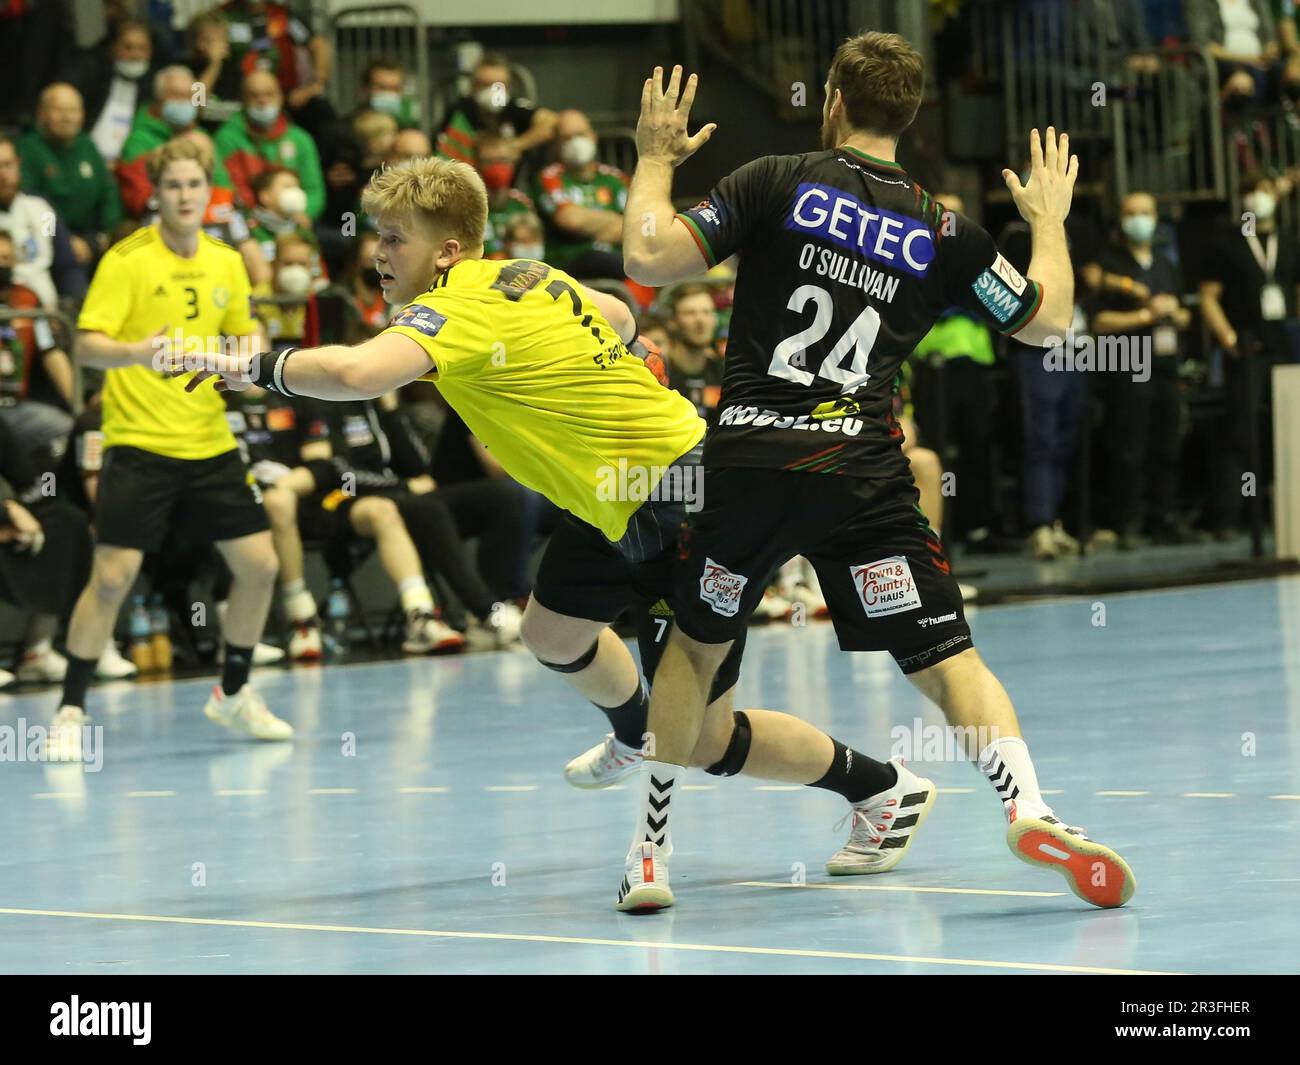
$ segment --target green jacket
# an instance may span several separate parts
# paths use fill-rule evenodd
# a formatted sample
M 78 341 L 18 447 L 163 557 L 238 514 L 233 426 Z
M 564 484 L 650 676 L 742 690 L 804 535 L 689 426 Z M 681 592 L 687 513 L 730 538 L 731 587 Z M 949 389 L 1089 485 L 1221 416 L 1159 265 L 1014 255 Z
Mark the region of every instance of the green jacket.
M 66 148 L 52 143 L 36 131 L 31 131 L 20 138 L 17 147 L 22 160 L 22 183 L 24 190 L 44 198 L 61 214 L 71 230 L 76 234 L 109 233 L 122 219 L 122 209 L 117 186 L 97 148 L 86 132 L 79 133 Z
M 215 184 L 234 190 L 241 207 L 251 209 L 257 205 L 251 182 L 258 174 L 272 166 L 280 166 L 295 172 L 307 197 L 307 215 L 314 221 L 324 208 L 326 193 L 324 179 L 315 143 L 305 130 L 289 122 L 283 112 L 265 132 L 251 130 L 242 111 L 229 118 L 219 129 L 214 138 L 219 166 Z

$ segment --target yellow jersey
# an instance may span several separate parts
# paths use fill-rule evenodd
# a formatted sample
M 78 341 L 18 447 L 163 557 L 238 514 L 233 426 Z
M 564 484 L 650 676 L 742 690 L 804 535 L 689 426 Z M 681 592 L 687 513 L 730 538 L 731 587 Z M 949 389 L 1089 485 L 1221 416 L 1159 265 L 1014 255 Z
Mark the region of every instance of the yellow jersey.
M 78 330 L 101 332 L 118 341 L 138 342 L 166 327 L 173 338 L 179 333 L 188 350 L 220 350 L 221 337 L 251 336 L 255 328 L 250 306 L 250 282 L 239 252 L 200 230 L 196 255 L 186 259 L 165 246 L 156 224 L 138 230 L 108 249 L 99 263 L 78 319 Z M 194 460 L 214 457 L 237 447 L 226 419 L 222 395 L 209 385 L 186 394 L 187 376 L 169 378 L 147 366 L 136 365 L 107 370 L 103 392 L 104 447 L 131 446 L 173 458 Z
M 436 382 L 442 395 L 513 478 L 541 493 L 615 542 L 624 535 L 629 519 L 662 477 L 664 470 L 703 438 L 706 426 L 688 399 L 660 385 L 641 359 L 630 353 L 610 324 L 573 277 L 543 263 L 522 259 L 460 261 L 439 276 L 432 288 L 400 311 L 387 328 L 418 342 L 435 365 L 422 379 Z

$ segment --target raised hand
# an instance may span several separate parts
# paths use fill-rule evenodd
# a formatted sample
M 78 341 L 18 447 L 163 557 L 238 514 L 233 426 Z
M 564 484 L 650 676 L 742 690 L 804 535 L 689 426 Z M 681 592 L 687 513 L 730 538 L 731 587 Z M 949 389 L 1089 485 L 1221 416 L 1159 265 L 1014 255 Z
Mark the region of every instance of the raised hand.
M 1032 130 L 1030 140 L 1030 171 L 1028 183 L 1022 185 L 1017 173 L 1005 168 L 1002 173 L 1005 182 L 1022 217 L 1032 225 L 1042 222 L 1064 222 L 1070 211 L 1073 190 L 1078 172 L 1078 158 L 1069 154 L 1068 134 L 1062 133 L 1058 139 L 1054 127 L 1047 127 L 1045 148 L 1041 142 L 1038 129 Z
M 716 128 L 716 123 L 709 123 L 691 137 L 687 132 L 690 109 L 693 103 L 698 82 L 697 74 L 689 75 L 683 92 L 681 85 L 683 70 L 681 66 L 674 66 L 667 89 L 663 89 L 663 67 L 655 67 L 653 75 L 644 82 L 636 137 L 638 153 L 640 160 L 655 160 L 676 166 L 692 155 L 709 139 Z

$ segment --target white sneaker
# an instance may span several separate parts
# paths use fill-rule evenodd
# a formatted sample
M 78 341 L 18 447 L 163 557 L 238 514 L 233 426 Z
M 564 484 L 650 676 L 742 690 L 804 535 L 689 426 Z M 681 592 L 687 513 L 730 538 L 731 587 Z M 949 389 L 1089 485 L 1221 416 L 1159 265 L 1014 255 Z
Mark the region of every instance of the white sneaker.
M 755 610 L 756 615 L 769 621 L 781 620 L 789 616 L 792 610 L 792 604 L 778 592 L 773 589 L 769 588 Z
M 235 696 L 227 697 L 217 683 L 205 706 L 204 713 L 209 719 L 232 730 L 243 732 L 257 739 L 270 741 L 290 739 L 295 731 L 290 724 L 276 717 L 270 712 L 261 696 L 246 683 Z
M 620 886 L 616 908 L 623 912 L 653 912 L 671 907 L 675 901 L 670 887 L 666 855 L 662 847 L 647 841 L 632 845 L 625 860 L 625 874 Z
M 264 666 L 278 663 L 284 659 L 285 651 L 278 647 L 260 641 L 254 648 L 252 659 L 252 666 Z
M 976 586 L 964 583 L 959 583 L 958 588 L 962 598 L 963 602 L 974 602 L 978 597 L 979 592 Z
M 466 641 L 463 635 L 431 613 L 423 610 L 415 610 L 407 618 L 405 639 L 402 644 L 403 653 L 418 654 L 456 653 L 464 650 Z
M 896 866 L 904 856 L 920 826 L 928 815 L 936 795 L 936 788 L 932 781 L 919 777 L 906 768 L 901 759 L 890 759 L 889 763 L 895 767 L 898 778 L 894 787 L 852 805 L 848 815 L 852 820 L 849 841 L 825 863 L 829 875 L 859 875 L 885 872 Z
M 494 604 L 485 626 L 492 634 L 498 649 L 504 649 L 519 642 L 523 615 L 519 607 L 512 602 L 503 601 Z
M 323 646 L 320 626 L 316 618 L 309 621 L 295 623 L 289 642 L 288 654 L 291 661 L 319 661 L 323 655 Z
M 1057 519 L 1051 528 L 1051 535 L 1060 552 L 1069 555 L 1078 555 L 1080 551 L 1080 543 L 1066 532 L 1061 521 Z
M 98 679 L 109 680 L 118 680 L 136 676 L 138 672 L 136 665 L 121 654 L 115 642 L 110 639 L 96 664 L 95 674 Z
M 57 762 L 82 762 L 82 750 L 83 726 L 87 724 L 89 719 L 82 709 L 72 706 L 62 706 L 57 712 L 49 730 L 46 749 L 48 761 Z
M 13 674 L 6 670 L 0 669 L 0 689 L 5 688 L 16 682 L 16 678 Z
M 629 746 L 616 739 L 613 733 L 609 733 L 602 742 L 572 760 L 565 766 L 564 775 L 568 784 L 581 789 L 597 789 L 607 787 L 637 772 L 643 764 L 643 753 L 641 749 Z
M 67 660 L 47 643 L 34 651 L 30 651 L 25 654 L 17 667 L 16 674 L 18 681 L 24 683 L 60 683 L 65 677 L 67 669 Z
M 1035 529 L 1030 535 L 1027 542 L 1029 550 L 1034 559 L 1043 561 L 1056 559 L 1061 554 L 1061 549 L 1054 536 L 1052 528 L 1046 524 Z

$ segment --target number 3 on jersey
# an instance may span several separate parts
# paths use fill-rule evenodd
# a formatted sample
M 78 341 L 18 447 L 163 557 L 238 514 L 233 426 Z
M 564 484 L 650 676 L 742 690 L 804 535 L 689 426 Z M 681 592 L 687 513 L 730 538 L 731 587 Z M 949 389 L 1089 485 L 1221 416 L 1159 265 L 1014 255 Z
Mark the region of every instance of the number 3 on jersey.
M 804 352 L 821 341 L 831 329 L 835 300 L 825 289 L 812 285 L 803 285 L 793 291 L 786 309 L 802 314 L 809 301 L 815 302 L 815 317 L 810 325 L 782 341 L 774 350 L 768 374 L 805 386 L 812 385 L 818 376 L 840 385 L 842 393 L 851 393 L 869 380 L 866 365 L 880 328 L 880 314 L 871 306 L 866 306 L 823 359 L 816 375 L 802 368 L 806 360 Z M 850 353 L 852 357 L 847 368 L 843 364 Z

